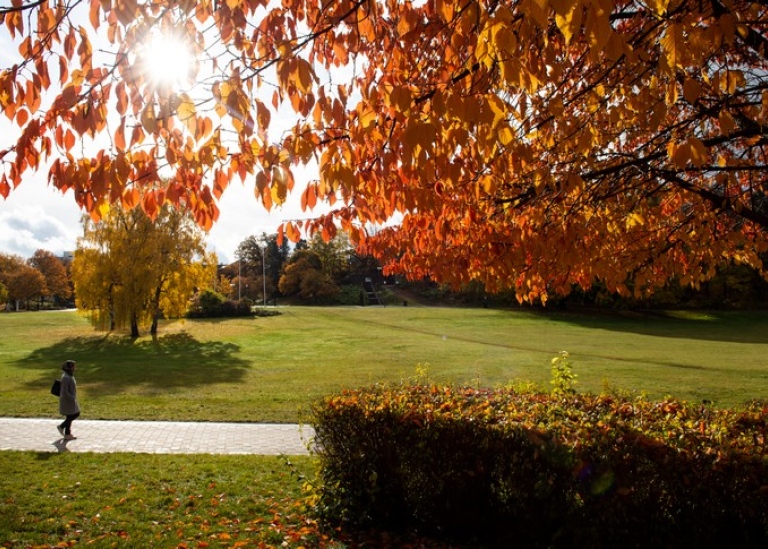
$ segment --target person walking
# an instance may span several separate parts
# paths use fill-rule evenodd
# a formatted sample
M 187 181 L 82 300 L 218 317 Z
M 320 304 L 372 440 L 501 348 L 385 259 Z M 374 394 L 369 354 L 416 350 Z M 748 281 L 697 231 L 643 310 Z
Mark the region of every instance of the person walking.
M 74 360 L 67 360 L 62 367 L 63 373 L 61 379 L 61 388 L 59 400 L 59 413 L 67 417 L 63 423 L 57 426 L 59 432 L 65 440 L 73 440 L 77 438 L 72 434 L 71 429 L 72 422 L 80 416 L 80 409 L 77 397 L 77 387 L 74 375 L 76 364 Z

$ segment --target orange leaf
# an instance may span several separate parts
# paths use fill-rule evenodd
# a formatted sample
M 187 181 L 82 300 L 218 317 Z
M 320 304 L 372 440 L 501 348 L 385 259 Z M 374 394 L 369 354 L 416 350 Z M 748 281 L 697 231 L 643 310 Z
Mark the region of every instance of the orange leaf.
M 158 204 L 154 193 L 149 191 L 144 197 L 142 201 L 142 207 L 146 214 L 152 219 L 156 217 L 158 210 Z
M 296 65 L 294 73 L 296 77 L 295 80 L 297 87 L 302 93 L 308 93 L 312 90 L 312 86 L 314 81 L 314 72 L 310 64 L 306 60 L 299 58 L 295 59 Z
M 16 123 L 20 126 L 24 126 L 27 122 L 29 118 L 29 111 L 25 108 L 21 108 L 16 113 Z
M 75 146 L 76 140 L 75 136 L 71 130 L 67 129 L 64 136 L 64 146 L 65 150 L 69 151 Z
M 69 76 L 68 65 L 66 60 L 63 56 L 59 58 L 59 71 L 60 75 L 59 82 L 62 87 L 65 85 Z
M 97 30 L 100 24 L 100 10 L 101 4 L 100 0 L 91 0 L 90 10 L 89 15 L 89 19 L 90 23 L 94 30 Z
M 119 151 L 123 151 L 126 149 L 125 130 L 125 119 L 123 118 L 120 125 L 117 130 L 115 134 L 115 145 Z M 66 149 L 69 150 L 69 147 Z

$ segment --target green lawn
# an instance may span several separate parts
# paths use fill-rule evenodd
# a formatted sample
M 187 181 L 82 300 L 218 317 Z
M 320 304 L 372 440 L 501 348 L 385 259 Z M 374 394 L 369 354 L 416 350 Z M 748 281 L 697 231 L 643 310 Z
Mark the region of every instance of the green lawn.
M 52 379 L 60 374 L 60 364 L 70 357 L 78 362 L 77 378 L 84 418 L 253 421 L 300 422 L 309 402 L 320 396 L 347 387 L 407 379 L 426 364 L 431 381 L 492 386 L 532 381 L 546 387 L 550 376 L 550 359 L 563 349 L 569 351 L 578 379 L 577 390 L 598 392 L 606 387 L 648 392 L 653 397 L 669 394 L 691 401 L 709 400 L 720 406 L 734 406 L 754 398 L 768 398 L 768 313 L 584 314 L 547 311 L 427 307 L 280 308 L 280 316 L 242 319 L 178 321 L 164 323 L 156 340 L 146 335 L 138 339 L 96 332 L 75 312 L 0 313 L 0 416 L 56 417 L 56 399 L 47 393 Z
M 652 315 L 585 314 L 409 306 L 382 308 L 283 308 L 279 317 L 165 323 L 157 340 L 95 333 L 84 319 L 71 312 L 12 313 L 0 315 L 0 416 L 56 417 L 56 400 L 47 391 L 65 358 L 78 360 L 77 376 L 85 418 L 269 421 L 300 421 L 311 399 L 344 387 L 411 378 L 428 363 L 429 378 L 436 381 L 490 386 L 531 381 L 546 387 L 550 376 L 550 359 L 563 349 L 570 352 L 581 390 L 599 391 L 605 386 L 649 392 L 653 397 L 669 393 L 688 400 L 710 399 L 719 405 L 736 405 L 753 398 L 768 398 L 768 366 L 764 359 L 768 343 L 768 315 L 760 313 L 712 313 Z M 0 451 L 0 546 L 13 548 L 85 545 L 96 547 L 330 547 L 394 545 L 390 537 L 350 540 L 336 533 L 321 532 L 302 503 L 302 478 L 314 479 L 316 457 L 218 456 L 196 455 L 62 454 Z M 433 547 L 428 540 L 415 540 L 410 546 Z
M 299 456 L 290 462 L 281 458 L 261 456 L 186 456 L 126 454 L 37 454 L 26 452 L 0 452 L 0 535 L 0 546 L 13 548 L 90 546 L 95 547 L 238 547 L 237 543 L 251 547 L 297 547 L 317 547 L 322 539 L 313 523 L 308 523 L 301 502 L 303 477 L 314 478 L 314 459 Z

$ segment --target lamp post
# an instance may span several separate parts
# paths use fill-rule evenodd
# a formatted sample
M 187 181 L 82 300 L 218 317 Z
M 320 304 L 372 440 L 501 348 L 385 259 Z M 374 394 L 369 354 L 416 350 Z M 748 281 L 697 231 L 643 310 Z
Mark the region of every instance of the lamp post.
M 266 309 L 266 279 L 265 272 L 266 272 L 265 268 L 266 258 L 267 245 L 265 242 L 262 254 L 262 268 L 263 274 L 262 272 L 263 286 L 263 309 Z
M 242 258 L 238 257 L 238 301 L 242 300 L 241 299 L 241 259 Z

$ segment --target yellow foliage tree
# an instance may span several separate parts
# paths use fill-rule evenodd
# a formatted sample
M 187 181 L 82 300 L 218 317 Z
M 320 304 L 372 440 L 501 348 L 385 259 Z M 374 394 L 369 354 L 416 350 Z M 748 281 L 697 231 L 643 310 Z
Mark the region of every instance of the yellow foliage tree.
M 218 216 L 216 201 L 234 178 L 247 182 L 266 209 L 282 203 L 294 186 L 295 167 L 318 161 L 319 179 L 301 183 L 302 205 L 331 204 L 332 212 L 284 224 L 279 233 L 297 241 L 304 233 L 319 233 L 329 241 L 341 227 L 356 245 L 384 260 L 387 271 L 459 284 L 480 280 L 491 291 L 513 286 L 521 300 L 545 300 L 548 294 L 603 281 L 611 290 L 642 295 L 672 279 L 696 286 L 711 277 L 718 265 L 734 261 L 766 270 L 760 255 L 768 250 L 766 188 L 768 184 L 768 5 L 744 0 L 621 0 L 424 0 L 339 0 L 334 2 L 245 0 L 69 2 L 41 1 L 0 10 L 3 23 L 18 45 L 18 61 L 0 72 L 0 107 L 18 131 L 1 157 L 0 194 L 7 195 L 31 171 L 49 162 L 49 181 L 62 191 L 73 189 L 78 202 L 97 219 L 104 204 L 140 205 L 152 218 L 166 200 L 191 208 L 199 225 L 208 229 Z M 181 87 L 173 88 L 149 77 L 143 52 L 149 37 L 174 33 L 195 59 Z M 161 182 L 161 165 L 174 172 L 168 183 Z M 371 234 L 369 227 L 391 226 Z M 294 112 L 292 126 L 282 122 Z
M 72 275 L 78 308 L 87 311 L 96 327 L 111 330 L 129 327 L 133 337 L 138 337 L 140 328 L 150 326 L 150 333 L 157 334 L 158 319 L 164 316 L 174 318 L 184 314 L 195 291 L 209 286 L 215 277 L 216 257 L 205 252 L 203 233 L 185 210 L 163 206 L 153 221 L 140 208 L 128 209 L 113 207 L 97 223 L 85 218 L 84 235 L 78 243 L 72 266 Z

